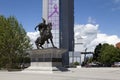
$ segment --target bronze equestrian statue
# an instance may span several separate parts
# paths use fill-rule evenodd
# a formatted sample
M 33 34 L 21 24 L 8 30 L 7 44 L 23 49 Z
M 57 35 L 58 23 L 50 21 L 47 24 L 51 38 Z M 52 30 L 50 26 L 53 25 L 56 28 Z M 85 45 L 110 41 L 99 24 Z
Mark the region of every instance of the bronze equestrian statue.
M 43 20 L 43 23 L 41 23 L 35 27 L 35 31 L 37 27 L 40 33 L 40 37 L 37 38 L 35 42 L 35 43 L 37 47 L 37 49 L 40 49 L 40 46 L 43 50 L 44 47 L 41 45 L 45 44 L 45 42 L 46 40 L 48 45 L 49 41 L 48 42 L 49 38 L 54 49 L 55 48 L 56 48 L 53 43 L 53 39 L 52 41 L 53 37 L 51 32 L 52 28 L 52 23 L 48 23 L 47 25 L 45 19 L 41 19 Z

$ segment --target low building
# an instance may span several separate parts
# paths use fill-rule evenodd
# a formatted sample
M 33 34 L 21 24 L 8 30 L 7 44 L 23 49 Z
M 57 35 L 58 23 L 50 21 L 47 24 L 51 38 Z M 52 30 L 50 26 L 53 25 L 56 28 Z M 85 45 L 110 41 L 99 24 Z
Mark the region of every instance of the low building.
M 116 45 L 116 47 L 120 49 L 120 43 L 119 41 Z

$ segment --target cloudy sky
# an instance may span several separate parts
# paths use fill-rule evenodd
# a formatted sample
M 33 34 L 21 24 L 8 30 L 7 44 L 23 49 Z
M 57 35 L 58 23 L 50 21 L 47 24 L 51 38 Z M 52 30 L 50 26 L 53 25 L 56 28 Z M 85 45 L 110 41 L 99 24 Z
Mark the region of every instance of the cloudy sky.
M 109 43 L 114 45 L 115 44 L 120 41 L 120 31 L 119 33 L 120 27 L 120 0 L 74 0 L 74 5 L 75 5 L 74 9 L 75 22 L 74 26 L 75 30 L 75 37 L 80 38 L 78 37 L 83 37 L 84 39 L 84 46 L 86 47 L 91 51 L 93 50 L 95 46 L 99 43 Z M 37 33 L 39 32 L 34 31 L 34 28 L 37 24 L 41 22 L 42 10 L 42 0 L 5 0 L 0 0 L 0 15 L 3 15 L 7 17 L 11 15 L 15 16 L 18 20 L 23 26 L 27 32 L 30 37 L 32 42 L 34 42 L 34 41 L 39 34 Z
M 84 49 L 86 49 L 87 47 L 88 51 L 93 51 L 96 45 L 98 45 L 100 43 L 104 44 L 102 43 L 108 43 L 114 45 L 119 42 L 120 42 L 120 38 L 116 35 L 109 35 L 105 33 L 101 33 L 99 29 L 100 26 L 99 25 L 87 24 L 82 25 L 84 24 L 80 25 L 82 24 L 77 24 L 79 25 L 75 25 L 74 32 L 75 30 L 75 43 L 83 42 Z

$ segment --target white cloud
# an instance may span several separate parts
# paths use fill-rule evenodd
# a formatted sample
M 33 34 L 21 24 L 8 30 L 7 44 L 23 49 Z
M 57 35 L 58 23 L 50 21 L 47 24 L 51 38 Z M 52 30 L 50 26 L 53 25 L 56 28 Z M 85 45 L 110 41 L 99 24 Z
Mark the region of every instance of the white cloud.
M 108 43 L 114 45 L 118 42 L 120 41 L 120 38 L 116 35 L 109 35 L 102 33 L 101 34 L 98 28 L 99 28 L 99 25 L 87 24 L 85 25 L 75 25 L 75 30 L 74 28 L 75 34 L 75 42 L 77 43 L 81 42 L 79 43 L 83 42 L 83 47 L 85 48 L 83 49 L 88 48 L 88 51 L 93 51 L 96 45 L 98 45 L 100 43 Z M 82 38 L 83 35 L 85 38 Z
M 120 38 L 116 35 L 109 35 L 101 33 L 98 33 L 96 38 L 92 41 L 91 42 L 89 46 L 91 49 L 92 52 L 97 44 L 98 45 L 99 43 L 103 43 L 101 44 L 106 43 L 111 44 L 115 46 L 116 43 L 120 42 Z M 93 49 L 93 50 L 92 51 L 92 49 Z
M 97 37 L 94 41 L 94 42 L 99 43 L 107 43 L 115 45 L 119 40 L 120 42 L 120 38 L 117 37 L 119 36 L 113 35 L 109 35 L 100 33 L 96 35 L 98 36 Z
M 93 51 L 96 45 L 98 45 L 100 43 L 107 43 L 115 45 L 117 42 L 120 42 L 120 38 L 116 35 L 108 35 L 104 33 L 100 33 L 99 28 L 98 30 L 99 26 L 99 25 L 88 24 L 84 25 L 78 25 L 80 24 L 74 26 L 76 27 L 74 29 L 75 33 L 75 43 L 79 42 L 84 44 L 84 46 L 83 44 L 84 48 L 88 48 L 88 51 Z M 29 32 L 26 34 L 30 37 L 31 43 L 32 43 L 34 48 L 36 48 L 35 43 L 34 43 L 36 39 L 39 35 L 39 32 Z
M 91 24 L 95 24 L 96 22 L 95 18 L 94 20 L 90 15 L 88 18 L 88 23 Z
M 31 41 L 31 44 L 33 44 L 33 48 L 36 48 L 35 43 L 35 41 L 39 35 L 39 34 L 38 30 L 37 32 L 27 32 L 27 37 L 28 35 Z
M 85 24 L 87 25 L 75 25 L 74 32 L 75 30 L 75 42 L 78 43 L 81 41 L 80 39 L 82 39 L 83 42 L 85 47 L 88 45 L 86 44 L 88 44 L 94 39 L 97 37 L 98 30 L 98 26 L 100 25 Z
M 76 38 L 79 32 L 79 35 L 83 36 L 88 35 L 94 34 L 98 32 L 98 27 L 99 25 L 85 24 L 87 25 L 81 25 L 77 24 L 79 25 L 75 25 L 74 29 Z

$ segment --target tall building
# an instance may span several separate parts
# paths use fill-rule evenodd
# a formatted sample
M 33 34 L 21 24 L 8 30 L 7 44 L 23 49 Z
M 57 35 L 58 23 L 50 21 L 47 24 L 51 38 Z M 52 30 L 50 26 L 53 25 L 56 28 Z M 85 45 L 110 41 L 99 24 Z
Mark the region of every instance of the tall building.
M 73 51 L 74 51 L 74 0 L 60 0 L 59 4 L 60 6 L 59 10 L 60 8 L 60 20 L 59 18 L 60 22 L 60 48 L 64 48 L 68 50 L 68 52 Z M 63 55 L 63 60 L 67 62 L 64 63 L 64 65 L 68 65 L 69 63 L 69 54 L 67 53 Z
M 67 53 L 63 55 L 63 61 L 64 59 L 63 63 L 64 61 L 63 65 L 68 65 L 69 63 L 69 51 L 74 51 L 74 0 L 43 0 L 43 18 L 44 18 L 48 21 L 46 22 L 50 22 L 52 23 L 52 27 L 53 41 L 56 47 L 61 48 L 67 49 Z M 47 45 L 50 46 L 52 45 Z

